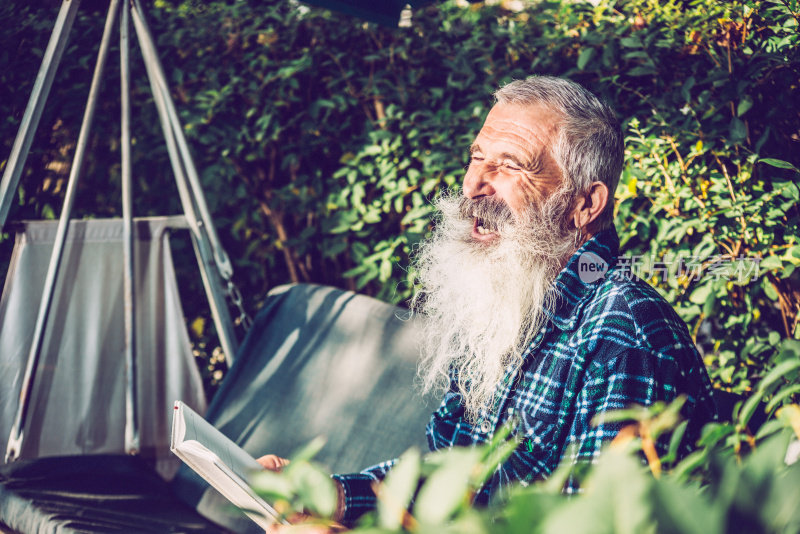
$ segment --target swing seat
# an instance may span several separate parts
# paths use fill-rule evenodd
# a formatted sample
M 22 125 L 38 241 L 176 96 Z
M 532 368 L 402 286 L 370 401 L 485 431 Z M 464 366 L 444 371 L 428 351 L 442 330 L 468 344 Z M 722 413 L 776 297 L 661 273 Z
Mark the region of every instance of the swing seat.
M 71 221 L 45 336 L 39 369 L 33 387 L 21 458 L 125 453 L 125 379 L 122 254 L 122 220 L 116 219 Z M 170 425 L 164 414 L 169 414 L 174 400 L 179 397 L 201 413 L 206 409 L 202 381 L 193 357 L 180 304 L 168 238 L 171 230 L 186 226 L 183 217 L 138 218 L 135 225 L 137 341 L 139 394 L 137 395 L 142 456 L 153 461 L 162 477 L 171 478 L 180 463 L 169 451 Z M 53 221 L 22 222 L 17 232 L 15 246 L 0 303 L 0 376 L 5 377 L 0 393 L 0 437 L 4 448 L 13 424 L 43 285 L 57 224 Z
M 261 532 L 257 526 L 184 465 L 169 484 L 160 475 L 170 459 L 145 455 L 146 450 L 164 450 L 167 446 L 172 401 L 192 399 L 202 409 L 198 372 L 189 352 L 181 352 L 185 336 L 166 236 L 180 219 L 137 220 L 137 236 L 159 246 L 138 252 L 137 277 L 156 273 L 159 283 L 141 281 L 139 286 L 158 306 L 141 305 L 139 326 L 162 327 L 151 343 L 163 350 L 157 358 L 144 348 L 145 336 L 139 333 L 142 412 L 153 415 L 140 429 L 153 438 L 141 456 L 122 455 L 122 426 L 112 432 L 111 425 L 124 424 L 121 374 L 122 347 L 107 349 L 87 361 L 56 351 L 63 347 L 114 346 L 109 328 L 83 326 L 71 305 L 53 315 L 64 332 L 47 331 L 44 369 L 36 384 L 36 408 L 27 431 L 24 459 L 0 467 L 0 525 L 21 533 L 150 532 Z M 425 449 L 424 427 L 434 402 L 418 395 L 414 387 L 419 335 L 418 322 L 407 318 L 408 312 L 366 296 L 322 286 L 292 285 L 275 288 L 266 299 L 206 415 L 209 421 L 255 456 L 270 452 L 288 456 L 318 435 L 329 438 L 317 460 L 333 472 L 350 472 L 398 455 L 411 446 Z M 63 272 L 70 277 L 57 285 L 56 295 L 81 294 L 80 305 L 95 319 L 117 315 L 107 303 L 92 304 L 95 298 L 121 298 L 121 288 L 100 290 L 100 279 L 119 281 L 121 275 L 97 275 L 104 256 L 94 249 L 105 246 L 110 235 L 116 233 L 117 221 L 80 221 L 70 229 Z M 27 223 L 19 235 L 13 261 L 0 306 L 3 329 L 0 353 L 7 373 L 17 373 L 26 353 L 23 347 L 13 349 L 25 337 L 17 333 L 22 317 L 10 312 L 12 305 L 35 301 L 41 286 L 33 264 L 23 260 L 33 253 L 48 257 L 46 223 Z M 80 256 L 90 268 L 86 275 L 73 264 Z M 13 399 L 14 392 L 4 389 L 3 412 Z M 88 435 L 109 436 L 105 441 L 81 442 Z M 115 418 L 96 406 L 116 408 Z M 168 314 L 166 303 L 178 307 Z M 92 237 L 75 242 L 73 236 Z
M 208 521 L 173 495 L 169 485 L 154 470 L 152 465 L 139 456 L 121 455 L 93 455 L 83 456 L 53 457 L 19 461 L 0 467 L 0 532 L 17 532 L 21 534 L 70 534 L 123 532 L 130 533 L 155 533 L 179 532 L 195 534 L 219 534 L 227 531 Z
M 214 397 L 205 418 L 255 457 L 268 453 L 289 457 L 314 438 L 322 435 L 327 442 L 314 460 L 333 472 L 354 472 L 376 463 L 398 456 L 410 447 L 426 450 L 425 426 L 438 401 L 432 397 L 422 397 L 415 386 L 420 334 L 418 318 L 409 319 L 409 312 L 373 298 L 329 287 L 296 283 L 273 289 L 255 319 L 231 367 Z M 235 532 L 252 533 L 261 532 L 256 524 L 240 512 L 190 469 L 183 464 L 171 484 L 177 495 L 207 518 Z

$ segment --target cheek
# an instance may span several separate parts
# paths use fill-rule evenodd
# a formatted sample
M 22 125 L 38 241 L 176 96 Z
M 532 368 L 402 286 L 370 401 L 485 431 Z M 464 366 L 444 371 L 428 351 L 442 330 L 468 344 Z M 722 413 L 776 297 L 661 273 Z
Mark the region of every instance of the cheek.
M 523 210 L 531 204 L 539 204 L 547 197 L 547 192 L 536 186 L 529 178 L 522 176 L 509 181 L 509 187 L 506 198 L 511 208 L 517 211 Z

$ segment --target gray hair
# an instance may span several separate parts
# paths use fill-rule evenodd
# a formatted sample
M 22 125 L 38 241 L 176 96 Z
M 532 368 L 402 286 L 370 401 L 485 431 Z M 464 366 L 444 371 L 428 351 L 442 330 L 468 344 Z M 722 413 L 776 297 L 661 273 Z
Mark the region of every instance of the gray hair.
M 613 225 L 613 197 L 623 167 L 624 143 L 620 125 L 612 109 L 583 87 L 569 80 L 547 76 L 531 76 L 524 80 L 513 81 L 495 92 L 497 103 L 527 105 L 542 104 L 560 114 L 562 119 L 556 143 L 551 149 L 553 157 L 576 192 L 586 192 L 593 181 L 600 181 L 608 187 L 610 194 L 609 203 L 596 221 L 601 229 Z

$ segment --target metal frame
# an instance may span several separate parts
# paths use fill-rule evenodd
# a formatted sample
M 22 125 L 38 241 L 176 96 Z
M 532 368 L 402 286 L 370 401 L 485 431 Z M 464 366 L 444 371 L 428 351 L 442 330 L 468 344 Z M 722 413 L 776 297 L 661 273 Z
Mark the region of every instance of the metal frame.
M 124 0 L 120 22 L 121 138 L 121 182 L 122 188 L 124 287 L 125 357 L 126 371 L 126 393 L 125 404 L 126 408 L 125 447 L 126 452 L 131 453 L 140 450 L 140 440 L 138 424 L 137 384 L 138 370 L 136 355 L 135 281 L 133 208 L 132 207 L 132 177 L 130 122 L 131 113 L 130 98 L 130 44 L 129 40 L 130 16 L 130 4 Z
M 227 281 L 229 293 L 232 288 L 232 265 L 219 240 L 203 195 L 198 174 L 190 153 L 174 103 L 169 92 L 165 74 L 157 55 L 155 45 L 146 22 L 141 4 L 138 0 L 133 0 L 132 18 L 157 107 L 182 205 L 191 229 L 192 240 L 205 288 L 208 295 L 213 319 L 219 333 L 223 351 L 232 360 L 237 348 L 233 325 L 225 300 L 225 291 L 221 281 Z
M 122 14 L 120 22 L 122 188 L 125 327 L 126 408 L 125 451 L 134 454 L 140 449 L 137 406 L 134 269 L 130 123 L 129 19 L 133 20 L 154 97 L 183 208 L 217 331 L 226 356 L 232 363 L 237 347 L 233 323 L 225 299 L 226 295 L 236 300 L 238 293 L 232 281 L 233 269 L 216 233 L 190 152 L 139 0 L 122 0 Z M 5 461 L 10 462 L 20 457 L 29 407 L 54 291 L 58 275 L 75 194 L 89 137 L 112 31 L 121 0 L 110 0 L 106 21 L 61 213 L 20 394 L 20 400 L 6 450 Z M 38 122 L 75 18 L 80 0 L 62 0 L 62 4 L 0 186 L 0 226 L 4 226 Z M 239 318 L 247 318 L 242 310 Z
M 55 73 L 66 46 L 67 40 L 79 6 L 80 0 L 64 0 L 57 18 L 26 108 L 21 123 L 18 133 L 6 166 L 0 186 L 0 227 L 4 227 L 16 191 L 18 187 L 23 166 L 26 159 L 46 101 L 50 91 Z

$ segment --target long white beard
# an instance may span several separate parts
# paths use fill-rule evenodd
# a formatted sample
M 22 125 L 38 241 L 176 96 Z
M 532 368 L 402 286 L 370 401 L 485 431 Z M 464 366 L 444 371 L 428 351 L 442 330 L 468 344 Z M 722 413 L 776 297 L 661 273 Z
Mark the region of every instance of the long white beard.
M 553 283 L 566 260 L 575 251 L 574 229 L 568 229 L 565 218 L 574 196 L 568 189 L 552 194 L 543 205 L 515 218 L 505 204 L 485 199 L 476 203 L 452 193 L 441 196 L 435 203 L 441 214 L 432 236 L 420 248 L 415 259 L 418 283 L 421 287 L 412 300 L 412 308 L 426 317 L 422 360 L 419 372 L 424 392 L 449 387 L 450 372 L 454 372 L 457 388 L 462 397 L 468 420 L 475 421 L 482 408 L 488 408 L 507 367 L 521 365 L 523 353 L 546 319 L 546 310 L 552 309 L 555 298 Z M 496 226 L 499 236 L 490 243 L 478 242 L 471 237 L 474 210 L 492 226 Z

